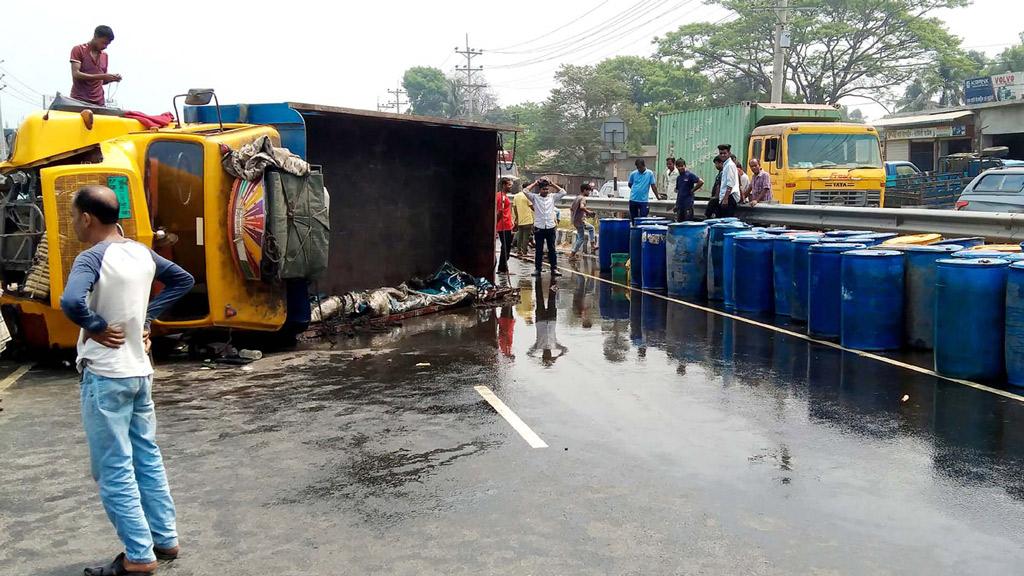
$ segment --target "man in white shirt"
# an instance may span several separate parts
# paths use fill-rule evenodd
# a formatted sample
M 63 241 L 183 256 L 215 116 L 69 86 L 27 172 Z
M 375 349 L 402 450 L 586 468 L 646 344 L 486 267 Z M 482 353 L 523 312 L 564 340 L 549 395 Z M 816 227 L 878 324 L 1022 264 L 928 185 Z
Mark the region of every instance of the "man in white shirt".
M 677 166 L 676 160 L 673 156 L 666 159 L 666 169 L 662 176 L 662 182 L 658 185 L 658 189 L 663 191 L 668 199 L 674 202 L 677 196 L 676 189 L 675 191 L 677 179 L 680 173 Z
M 718 146 L 719 156 L 723 161 L 722 179 L 718 197 L 719 203 L 718 217 L 733 217 L 740 197 L 741 185 L 738 170 L 735 163 L 732 158 L 731 149 L 731 145 L 727 144 L 722 144 Z
M 567 194 L 563 188 L 542 177 L 523 189 L 523 193 L 528 197 L 534 207 L 535 268 L 534 276 L 541 277 L 545 247 L 546 243 L 552 276 L 562 276 L 557 267 L 557 253 L 555 248 L 557 220 L 555 203 Z M 553 189 L 558 191 L 552 193 Z

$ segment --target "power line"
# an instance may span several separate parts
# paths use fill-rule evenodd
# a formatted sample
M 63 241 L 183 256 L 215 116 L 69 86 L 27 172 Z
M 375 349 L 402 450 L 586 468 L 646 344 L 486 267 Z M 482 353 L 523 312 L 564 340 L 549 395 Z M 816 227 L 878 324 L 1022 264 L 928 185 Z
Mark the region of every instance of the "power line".
M 407 94 L 407 91 L 401 89 L 401 82 L 399 81 L 396 85 L 396 89 L 392 90 L 388 89 L 387 92 L 393 96 L 394 100 L 386 105 L 387 108 L 394 108 L 394 112 L 397 114 L 401 114 L 401 107 L 409 104 L 409 101 L 401 101 L 401 96 Z M 380 106 L 378 103 L 378 109 Z
M 546 38 L 550 35 L 578 23 L 583 20 L 588 16 L 598 11 L 597 10 L 609 2 L 605 0 L 593 7 L 582 16 L 578 16 L 567 22 L 540 35 L 525 41 L 499 48 L 488 49 L 488 52 L 503 54 L 515 54 L 524 52 L 510 52 L 511 49 L 531 44 L 538 40 Z M 620 15 L 627 11 L 619 12 Z
M 579 35 L 531 52 L 542 52 L 531 57 L 521 61 L 508 64 L 497 65 L 491 68 L 498 69 L 503 69 L 525 67 L 548 61 L 565 56 L 582 49 L 588 48 L 605 41 L 604 30 L 608 22 L 599 25 L 589 30 L 589 34 L 585 32 Z M 643 10 L 652 0 L 645 0 L 632 7 L 633 14 L 614 24 L 618 27 L 623 27 L 646 18 L 645 24 L 652 22 Z M 625 34 L 631 31 L 626 30 L 615 34 Z M 579 41 L 580 35 L 586 39 Z
M 5 75 L 24 87 L 30 92 L 35 94 L 37 96 L 41 96 L 44 94 L 36 90 L 16 76 L 12 74 L 9 70 L 2 66 L 0 66 L 0 71 Z M 5 61 L 0 58 L 0 64 L 3 64 Z

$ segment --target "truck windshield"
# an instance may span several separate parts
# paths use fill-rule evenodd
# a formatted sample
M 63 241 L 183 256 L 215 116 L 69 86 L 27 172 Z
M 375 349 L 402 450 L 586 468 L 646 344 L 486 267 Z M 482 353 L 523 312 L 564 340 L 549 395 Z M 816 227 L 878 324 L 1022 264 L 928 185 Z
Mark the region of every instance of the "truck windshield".
M 877 136 L 870 134 L 830 134 L 795 134 L 788 136 L 788 167 L 801 169 L 834 167 L 843 168 L 853 168 L 857 167 L 882 168 Z

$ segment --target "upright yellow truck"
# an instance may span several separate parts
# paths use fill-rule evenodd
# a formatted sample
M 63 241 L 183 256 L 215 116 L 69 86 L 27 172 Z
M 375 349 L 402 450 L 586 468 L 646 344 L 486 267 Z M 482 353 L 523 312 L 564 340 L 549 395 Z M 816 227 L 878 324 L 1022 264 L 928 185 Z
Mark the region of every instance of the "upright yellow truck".
M 79 330 L 61 314 L 59 301 L 74 258 L 84 248 L 72 231 L 70 211 L 72 196 L 82 185 L 99 184 L 113 188 L 121 203 L 121 226 L 125 235 L 153 247 L 186 268 L 197 280 L 193 291 L 169 309 L 153 329 L 164 332 L 207 327 L 276 331 L 286 323 L 286 288 L 282 283 L 255 282 L 239 272 L 238 252 L 231 240 L 235 214 L 231 213 L 233 193 L 237 197 L 236 179 L 220 167 L 224 150 L 236 150 L 264 135 L 279 144 L 281 135 L 273 126 L 235 123 L 194 123 L 147 130 L 139 121 L 106 109 L 80 109 L 76 104 L 58 105 L 29 115 L 18 129 L 9 159 L 0 164 L 0 271 L 5 295 L 0 300 L 6 316 L 24 342 L 34 348 L 71 348 L 75 345 Z M 210 99 L 192 94 L 201 102 Z
M 682 157 L 693 171 L 710 183 L 716 174 L 712 160 L 719 144 L 730 144 L 734 153 L 749 171 L 749 160 L 756 158 L 771 175 L 773 199 L 779 203 L 876 207 L 883 206 L 885 179 L 877 130 L 866 124 L 841 122 L 841 112 L 837 106 L 745 102 L 732 106 L 661 114 L 658 125 L 659 165 L 663 165 L 666 157 Z M 712 187 L 704 186 L 708 194 Z

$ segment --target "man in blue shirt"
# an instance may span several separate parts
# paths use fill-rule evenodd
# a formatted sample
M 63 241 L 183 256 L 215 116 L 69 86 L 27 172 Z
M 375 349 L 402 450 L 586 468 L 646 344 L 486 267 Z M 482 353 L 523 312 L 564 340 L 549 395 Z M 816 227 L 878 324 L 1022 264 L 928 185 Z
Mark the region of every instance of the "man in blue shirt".
M 643 159 L 637 159 L 635 162 L 636 170 L 632 171 L 628 178 L 628 184 L 631 190 L 629 203 L 630 217 L 631 225 L 635 218 L 640 217 L 647 216 L 649 212 L 649 195 L 652 190 L 659 199 L 656 183 L 656 174 L 652 171 L 647 169 Z
M 675 189 L 677 195 L 675 210 L 678 222 L 693 220 L 694 215 L 693 211 L 695 192 L 702 188 L 704 181 L 694 173 L 687 168 L 685 160 L 681 159 L 676 159 L 676 165 L 678 172 Z

